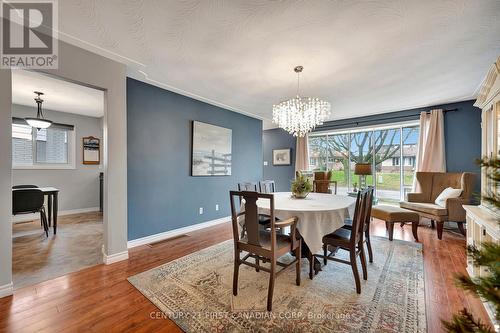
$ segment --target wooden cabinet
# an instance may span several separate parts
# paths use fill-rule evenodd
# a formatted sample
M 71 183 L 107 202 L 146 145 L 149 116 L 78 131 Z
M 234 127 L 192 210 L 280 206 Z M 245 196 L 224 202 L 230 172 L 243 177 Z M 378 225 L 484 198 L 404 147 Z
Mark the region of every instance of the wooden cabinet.
M 499 217 L 490 210 L 481 206 L 472 206 L 466 205 L 464 207 L 466 211 L 467 237 L 467 245 L 475 246 L 480 248 L 482 243 L 487 242 L 493 242 L 499 244 L 500 242 L 500 226 L 498 223 Z M 485 267 L 475 266 L 469 257 L 467 260 L 467 271 L 470 277 L 480 277 L 489 274 Z M 493 323 L 496 324 L 494 317 L 494 308 L 489 304 L 485 302 L 484 305 L 489 316 Z
M 500 56 L 497 61 L 492 65 L 480 89 L 479 95 L 474 105 L 482 110 L 482 154 L 483 158 L 500 158 Z M 500 241 L 500 213 L 494 211 L 492 207 L 482 199 L 480 206 L 464 206 L 466 213 L 467 235 L 467 245 L 472 245 L 480 248 L 482 243 L 487 242 L 493 242 L 498 244 Z M 494 192 L 498 193 L 500 190 L 486 175 L 486 170 L 483 168 L 481 175 L 481 191 L 483 196 Z M 467 264 L 467 272 L 472 277 L 478 277 L 483 276 L 489 273 L 485 267 L 480 267 L 473 265 L 472 260 L 468 257 Z M 484 303 L 485 307 L 492 322 L 496 324 L 494 317 L 494 309 L 490 304 Z

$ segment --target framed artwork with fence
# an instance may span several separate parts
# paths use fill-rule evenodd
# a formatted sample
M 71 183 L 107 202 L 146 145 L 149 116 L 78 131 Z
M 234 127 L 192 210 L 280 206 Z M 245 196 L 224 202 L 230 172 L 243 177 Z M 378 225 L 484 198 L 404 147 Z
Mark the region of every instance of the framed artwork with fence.
M 192 126 L 192 155 L 191 176 L 227 176 L 231 175 L 232 159 L 232 130 L 227 128 L 197 121 L 193 121 Z

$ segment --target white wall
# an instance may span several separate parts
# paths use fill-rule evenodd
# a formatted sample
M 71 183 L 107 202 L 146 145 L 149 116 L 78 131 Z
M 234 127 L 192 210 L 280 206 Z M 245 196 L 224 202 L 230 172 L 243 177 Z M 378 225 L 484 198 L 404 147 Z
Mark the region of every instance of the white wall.
M 103 155 L 105 172 L 104 221 L 104 241 L 105 263 L 128 258 L 127 243 L 127 131 L 126 108 L 126 66 L 120 63 L 84 50 L 61 41 L 59 45 L 59 69 L 41 71 L 73 82 L 105 90 L 104 144 L 106 148 Z M 10 70 L 1 69 L 0 74 L 0 226 L 0 297 L 5 295 L 2 288 L 6 286 L 11 286 L 12 276 L 12 260 L 11 187 L 12 183 L 11 174 L 12 169 L 11 160 L 11 86 L 12 80 Z
M 64 211 L 99 207 L 99 173 L 103 170 L 102 165 L 83 165 L 82 141 L 82 137 L 88 136 L 92 136 L 100 138 L 102 144 L 102 119 L 98 118 L 68 113 L 60 112 L 44 109 L 44 116 L 53 122 L 71 125 L 75 125 L 75 169 L 48 170 L 42 169 L 16 169 L 12 170 L 13 185 L 26 184 L 33 184 L 41 187 L 46 186 L 57 187 L 60 191 L 58 198 L 59 210 Z M 31 116 L 32 118 L 36 113 L 36 108 L 14 104 L 12 104 L 12 116 L 23 118 Z
M 104 212 L 104 252 L 107 257 L 123 259 L 127 256 L 127 126 L 126 99 L 126 65 L 60 41 L 59 46 L 59 68 L 52 70 L 43 70 L 42 72 L 77 83 L 104 90 L 105 94 L 105 112 L 103 129 L 105 181 Z M 104 262 L 109 262 L 105 257 Z
M 0 297 L 12 294 L 12 233 L 11 214 L 12 210 L 11 177 L 11 70 L 1 69 L 0 72 L 0 164 Z

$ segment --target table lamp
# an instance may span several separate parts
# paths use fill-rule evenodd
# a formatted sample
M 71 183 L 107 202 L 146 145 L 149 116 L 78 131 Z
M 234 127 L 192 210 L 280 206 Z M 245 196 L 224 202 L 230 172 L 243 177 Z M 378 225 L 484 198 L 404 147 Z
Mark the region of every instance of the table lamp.
M 355 166 L 354 174 L 360 176 L 360 189 L 362 189 L 366 187 L 366 176 L 368 175 L 372 175 L 372 164 L 370 163 L 356 163 Z

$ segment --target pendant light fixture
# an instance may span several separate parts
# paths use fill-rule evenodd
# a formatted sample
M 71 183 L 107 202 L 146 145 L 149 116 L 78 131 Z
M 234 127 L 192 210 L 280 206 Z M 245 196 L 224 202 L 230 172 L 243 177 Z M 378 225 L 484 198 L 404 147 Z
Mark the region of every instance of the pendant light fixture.
M 47 128 L 51 126 L 52 125 L 52 121 L 43 118 L 42 107 L 43 100 L 40 96 L 44 94 L 42 92 L 34 91 L 34 93 L 38 95 L 34 98 L 34 99 L 37 105 L 37 114 L 36 118 L 32 118 L 32 117 L 25 118 L 25 120 L 29 125 L 38 129 Z
M 317 125 L 321 125 L 327 118 L 330 114 L 331 103 L 316 97 L 301 97 L 299 94 L 299 84 L 300 74 L 303 70 L 303 66 L 296 66 L 293 71 L 297 74 L 297 93 L 296 97 L 279 103 L 273 106 L 273 122 L 294 136 L 302 137 L 314 129 Z

